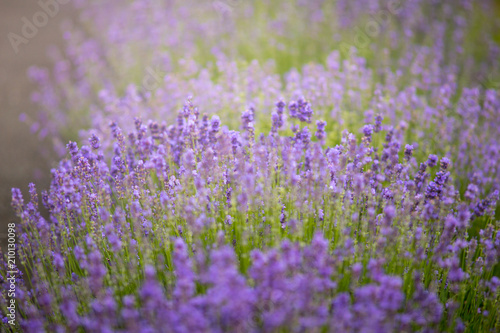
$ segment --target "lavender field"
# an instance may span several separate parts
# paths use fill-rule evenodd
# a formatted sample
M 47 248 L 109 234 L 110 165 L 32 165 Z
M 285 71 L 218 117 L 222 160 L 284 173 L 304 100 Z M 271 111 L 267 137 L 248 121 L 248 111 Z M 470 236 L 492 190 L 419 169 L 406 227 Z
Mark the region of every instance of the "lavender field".
M 489 332 L 500 332 L 500 210 L 497 203 L 500 189 L 500 2 L 491 0 L 255 0 L 167 0 L 83 0 L 70 2 L 79 18 L 62 24 L 63 48 L 50 48 L 51 67 L 30 67 L 27 75 L 38 88 L 31 98 L 40 111 L 36 117 L 20 116 L 40 141 L 51 142 L 46 157 L 52 165 L 50 187 L 43 190 L 26 183 L 27 196 L 12 188 L 12 208 L 18 219 L 8 225 L 9 242 L 0 259 L 2 332 Z M 41 0 L 53 9 L 67 1 Z

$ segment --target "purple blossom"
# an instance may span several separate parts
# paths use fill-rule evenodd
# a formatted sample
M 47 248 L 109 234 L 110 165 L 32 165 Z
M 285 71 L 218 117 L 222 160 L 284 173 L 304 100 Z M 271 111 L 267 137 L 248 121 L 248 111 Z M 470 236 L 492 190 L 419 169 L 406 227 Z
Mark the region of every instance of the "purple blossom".
M 441 171 L 445 171 L 448 169 L 450 162 L 449 158 L 443 157 L 440 162 L 440 165 Z
M 12 189 L 12 203 L 18 218 L 7 233 L 15 233 L 15 252 L 10 245 L 1 260 L 0 282 L 8 280 L 9 255 L 25 263 L 28 281 L 20 271 L 15 275 L 20 331 L 226 332 L 317 331 L 359 332 L 495 330 L 499 282 L 494 276 L 500 254 L 500 236 L 495 218 L 500 180 L 498 115 L 500 95 L 484 83 L 471 81 L 474 74 L 497 73 L 500 51 L 489 30 L 471 29 L 479 9 L 485 27 L 491 26 L 493 9 L 488 1 L 472 7 L 469 1 L 443 5 L 435 12 L 430 1 L 411 2 L 399 8 L 398 23 L 379 30 L 380 38 L 370 39 L 369 49 L 340 40 L 370 13 L 384 13 L 383 5 L 376 1 L 298 1 L 299 11 L 282 0 L 257 6 L 250 2 L 236 8 L 186 0 L 161 2 L 78 2 L 85 25 L 96 28 L 86 32 L 77 27 L 65 30 L 66 47 L 60 55 L 53 51 L 54 70 L 30 68 L 29 75 L 39 87 L 33 98 L 42 111 L 35 121 L 22 117 L 41 138 L 50 138 L 63 160 L 53 166 L 51 184 L 41 195 L 44 207 L 39 207 L 35 185 L 29 185 L 30 200 L 24 203 L 20 189 Z M 469 38 L 482 45 L 482 55 L 471 56 Z M 66 133 L 79 133 L 65 153 Z M 303 49 L 292 50 L 294 38 L 307 42 Z M 248 38 L 240 38 L 247 27 L 254 27 Z M 149 74 L 142 82 L 136 80 L 140 71 Z M 1 284 L 4 296 L 8 294 L 9 282 Z M 2 310 L 3 328 L 9 312 Z M 231 118 L 242 109 L 241 120 Z M 442 155 L 439 171 L 433 169 Z M 83 130 L 71 124 L 86 124 Z M 358 134 L 349 132 L 363 126 Z
M 92 135 L 89 139 L 89 141 L 93 150 L 98 150 L 100 147 L 100 141 L 98 137 L 94 134 L 92 134 Z
M 430 154 L 427 161 L 427 165 L 430 167 L 433 167 L 437 165 L 438 158 L 437 155 L 431 154 Z
M 405 146 L 405 150 L 404 152 L 406 161 L 409 161 L 411 159 L 413 152 L 414 148 L 413 145 L 407 145 Z
M 326 121 L 320 120 L 319 119 L 316 123 L 317 127 L 316 136 L 321 142 L 324 141 L 324 140 L 326 136 L 325 129 L 326 125 Z
M 373 127 L 372 125 L 368 124 L 364 126 L 362 130 L 365 138 L 368 143 L 370 143 L 372 139 Z

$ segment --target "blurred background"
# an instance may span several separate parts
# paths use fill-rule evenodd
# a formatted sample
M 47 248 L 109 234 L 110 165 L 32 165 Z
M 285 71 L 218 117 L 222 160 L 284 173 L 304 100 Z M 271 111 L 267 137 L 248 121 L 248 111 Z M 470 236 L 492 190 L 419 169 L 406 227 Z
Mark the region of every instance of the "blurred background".
M 35 87 L 27 77 L 27 71 L 30 66 L 50 66 L 50 60 L 46 52 L 51 45 L 59 46 L 63 44 L 62 34 L 60 28 L 63 21 L 74 18 L 74 13 L 70 4 L 59 6 L 58 10 L 53 17 L 49 17 L 45 25 L 39 29 L 27 43 L 20 43 L 17 55 L 8 37 L 11 32 L 22 37 L 23 17 L 28 18 L 31 22 L 33 15 L 42 10 L 36 1 L 2 0 L 0 4 L 0 151 L 0 244 L 3 248 L 6 241 L 7 224 L 16 219 L 10 206 L 12 186 L 20 188 L 26 197 L 29 182 L 34 182 L 39 190 L 47 188 L 50 180 L 50 163 L 47 154 L 43 152 L 43 147 L 48 145 L 48 142 L 39 142 L 36 136 L 31 134 L 29 126 L 19 120 L 20 115 L 24 113 L 29 117 L 36 115 L 37 107 L 31 101 L 31 95 Z

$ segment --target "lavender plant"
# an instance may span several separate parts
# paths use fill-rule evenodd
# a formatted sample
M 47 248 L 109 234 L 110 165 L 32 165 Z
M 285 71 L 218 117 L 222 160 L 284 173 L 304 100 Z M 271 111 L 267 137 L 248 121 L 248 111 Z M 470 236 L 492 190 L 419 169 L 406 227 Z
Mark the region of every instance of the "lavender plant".
M 256 136 L 250 112 L 242 115 L 243 132 L 228 130 L 217 116 L 201 118 L 197 108 L 187 103 L 174 125 L 167 127 L 151 121 L 146 125 L 136 118 L 135 129 L 126 135 L 116 123 L 111 123 L 109 144 L 94 136 L 80 149 L 74 141 L 67 145 L 69 156 L 54 171 L 50 190 L 42 193 L 42 201 L 51 214 L 49 220 L 42 217 L 37 207 L 36 190 L 25 204 L 19 190 L 13 189 L 13 205 L 22 220 L 20 259 L 26 269 L 19 298 L 23 331 L 123 330 L 128 331 L 263 331 L 292 330 L 393 331 L 398 330 L 473 331 L 498 329 L 498 260 L 500 253 L 500 236 L 494 214 L 498 190 L 481 200 L 473 182 L 463 201 L 450 178 L 451 160 L 430 155 L 429 160 L 417 163 L 410 145 L 402 149 L 406 129 L 367 124 L 361 139 L 345 131 L 339 145 L 330 148 L 321 143 L 325 123 L 317 122 L 317 140 L 313 140 L 307 117 L 298 116 L 293 135 L 282 135 L 278 125 L 267 135 Z M 290 116 L 310 112 L 307 101 L 287 103 Z M 474 223 L 485 223 L 478 235 L 469 234 Z M 382 146 L 372 145 L 385 133 Z M 284 109 L 283 102 L 278 102 L 276 114 Z
M 54 52 L 54 70 L 32 68 L 29 74 L 41 87 L 33 97 L 42 109 L 40 118 L 32 123 L 35 133 L 51 137 L 62 158 L 53 169 L 51 187 L 40 193 L 30 184 L 30 198 L 25 200 L 18 189 L 12 189 L 12 205 L 20 219 L 18 290 L 16 296 L 20 318 L 18 327 L 7 326 L 7 295 L 1 294 L 3 329 L 31 332 L 306 332 L 495 332 L 500 330 L 500 239 L 498 219 L 500 132 L 500 96 L 498 90 L 472 80 L 479 75 L 497 76 L 499 48 L 494 36 L 493 2 L 411 1 L 403 3 L 393 12 L 381 1 L 234 1 L 222 6 L 209 2 L 151 1 L 79 1 L 84 27 L 65 27 L 68 46 L 62 55 Z M 376 18 L 381 31 L 360 34 Z M 7 290 L 5 270 L 1 271 L 0 289 Z
M 123 123 L 129 122 L 128 113 L 148 118 L 152 116 L 137 113 L 137 101 L 155 99 L 147 109 L 159 114 L 152 118 L 175 117 L 175 109 L 180 108 L 189 94 L 208 112 L 221 115 L 252 106 L 258 111 L 269 110 L 276 99 L 305 97 L 311 100 L 317 112 L 333 113 L 332 118 L 343 112 L 360 115 L 381 102 L 379 112 L 390 114 L 396 126 L 399 120 L 421 122 L 410 118 L 408 113 L 396 120 L 393 116 L 408 104 L 420 115 L 426 114 L 425 123 L 442 120 L 431 114 L 440 102 L 443 109 L 455 108 L 463 87 L 472 88 L 481 85 L 473 78 L 498 75 L 499 47 L 494 41 L 494 20 L 487 15 L 494 12 L 493 4 L 486 1 L 479 4 L 469 1 L 446 1 L 439 5 L 429 1 L 398 2 L 392 5 L 383 1 L 332 2 L 328 1 L 259 1 L 253 2 L 231 1 L 231 10 L 220 13 L 222 7 L 210 2 L 169 1 L 165 2 L 151 0 L 128 3 L 121 1 L 92 1 L 81 6 L 83 27 L 64 27 L 69 46 L 61 52 L 52 52 L 55 63 L 54 70 L 33 69 L 30 74 L 41 87 L 33 99 L 41 105 L 41 116 L 32 124 L 41 136 L 50 135 L 60 152 L 64 153 L 64 144 L 68 139 L 75 140 L 79 129 L 101 126 L 95 118 L 105 116 L 115 121 L 126 108 L 127 117 Z M 386 106 L 388 96 L 395 98 L 401 91 L 404 104 Z M 120 110 L 110 106 L 110 100 L 120 100 Z M 364 122 L 358 117 L 352 120 L 357 127 Z M 443 87 L 443 102 L 435 95 Z M 446 114 L 441 110 L 436 111 L 441 117 Z M 372 33 L 370 27 L 379 28 Z

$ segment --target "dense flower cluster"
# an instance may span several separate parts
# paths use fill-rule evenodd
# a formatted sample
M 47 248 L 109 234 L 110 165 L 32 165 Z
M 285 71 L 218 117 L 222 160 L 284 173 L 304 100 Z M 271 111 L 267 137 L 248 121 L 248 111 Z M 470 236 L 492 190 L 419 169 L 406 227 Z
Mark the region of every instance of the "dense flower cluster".
M 142 0 L 130 1 L 78 1 L 87 30 L 66 27 L 68 46 L 64 56 L 56 54 L 54 71 L 31 68 L 29 75 L 41 86 L 34 98 L 44 110 L 32 128 L 42 136 L 50 135 L 63 158 L 53 170 L 51 186 L 39 196 L 33 184 L 27 201 L 18 189 L 12 189 L 12 204 L 20 219 L 19 257 L 24 275 L 19 275 L 17 297 L 21 330 L 28 332 L 271 332 L 292 331 L 379 332 L 498 331 L 500 327 L 500 239 L 497 202 L 500 188 L 500 92 L 494 87 L 475 80 L 476 75 L 498 74 L 500 49 L 491 36 L 487 19 L 492 3 L 464 1 L 407 1 L 393 14 L 383 1 L 219 1 L 211 2 Z M 376 36 L 368 35 L 369 45 L 360 45 L 359 25 L 370 21 L 369 13 L 388 14 Z M 7 288 L 2 270 L 0 288 Z M 0 301 L 3 309 L 8 299 L 3 295 Z M 48 214 L 39 208 L 39 198 Z
M 293 101 L 289 117 L 313 122 L 311 104 L 317 117 L 328 120 L 330 133 L 339 133 L 346 127 L 352 129 L 380 114 L 394 126 L 406 126 L 409 144 L 418 144 L 421 157 L 436 152 L 449 155 L 456 162 L 457 181 L 463 190 L 467 180 L 473 177 L 485 187 L 500 185 L 500 171 L 496 162 L 500 158 L 498 113 L 500 102 L 497 87 L 487 79 L 500 72 L 498 61 L 500 50 L 486 32 L 471 39 L 484 41 L 481 45 L 487 48 L 481 62 L 475 62 L 473 55 L 464 51 L 465 36 L 476 21 L 464 19 L 472 13 L 468 0 L 459 6 L 445 2 L 439 8 L 440 17 L 435 17 L 438 6 L 430 8 L 426 1 L 415 1 L 402 5 L 397 14 L 386 13 L 390 18 L 377 38 L 383 40 L 388 33 L 393 43 L 373 43 L 370 50 L 377 55 L 367 61 L 367 47 L 355 42 L 359 36 L 352 36 L 356 9 L 342 1 L 329 13 L 325 7 L 321 11 L 341 18 L 322 26 L 327 18 L 315 16 L 313 8 L 331 5 L 320 1 L 305 11 L 294 12 L 301 4 L 280 9 L 290 14 L 288 18 L 272 18 L 273 11 L 262 13 L 245 2 L 237 2 L 229 16 L 222 18 L 204 5 L 194 6 L 207 13 L 203 15 L 188 11 L 189 2 L 169 3 L 166 8 L 152 0 L 135 2 L 131 7 L 106 2 L 116 14 L 110 19 L 100 2 L 87 6 L 84 17 L 92 17 L 96 26 L 107 32 L 102 42 L 92 37 L 87 38 L 77 29 L 68 41 L 67 59 L 58 60 L 52 75 L 45 69 L 31 68 L 30 75 L 41 88 L 33 97 L 42 107 L 40 119 L 31 125 L 42 137 L 50 135 L 58 152 L 64 154 L 64 143 L 71 132 L 80 131 L 80 140 L 86 139 L 90 133 L 81 126 L 85 124 L 94 131 L 103 131 L 111 120 L 127 126 L 134 117 L 175 121 L 176 112 L 190 95 L 195 104 L 203 106 L 205 113 L 222 116 L 230 128 L 239 129 L 233 113 L 252 107 L 254 111 L 254 124 L 259 132 L 283 123 L 283 117 L 273 116 L 273 122 L 269 121 L 276 101 L 282 99 Z M 270 59 L 260 57 L 248 62 L 221 50 L 214 52 L 215 60 L 196 61 L 195 47 L 201 38 L 204 51 L 220 48 L 230 39 L 235 38 L 231 45 L 237 44 L 238 33 L 228 33 L 237 28 L 230 22 L 242 24 L 242 32 L 249 15 L 264 15 L 262 20 L 273 27 L 273 22 L 283 20 L 282 25 L 296 24 L 292 12 L 302 16 L 299 21 L 316 22 L 330 36 L 344 25 L 347 32 L 341 42 L 326 43 L 330 48 L 320 47 L 318 62 L 292 63 L 290 68 L 279 67 L 286 60 L 274 57 Z M 321 35 L 317 36 L 312 28 L 301 30 L 294 38 L 318 43 Z M 126 73 L 119 76 L 110 72 L 110 63 L 121 69 L 141 67 L 140 73 Z M 422 45 L 413 41 L 416 30 L 432 37 L 429 45 Z M 179 18 L 170 18 L 171 13 L 186 13 L 189 29 L 179 29 Z M 389 29 L 400 20 L 404 25 L 404 39 L 399 29 Z M 331 145 L 338 144 L 338 136 L 328 135 L 325 141 Z M 371 10 L 387 10 L 380 3 Z M 445 33 L 448 28 L 454 30 L 452 39 Z M 165 42 L 159 37 L 166 32 L 170 38 Z M 278 1 L 274 10 L 286 5 Z M 441 17 L 450 17 L 449 26 Z M 152 22 L 145 21 L 151 14 L 154 18 Z M 447 50 L 451 47 L 457 51 L 450 54 Z M 264 47 L 255 45 L 265 55 Z M 143 51 L 135 55 L 140 44 Z M 351 17 L 348 25 L 343 19 Z M 123 26 L 123 22 L 134 22 L 129 25 Z M 288 46 L 289 53 L 296 49 Z M 207 17 L 207 22 L 197 19 Z M 148 27 L 142 31 L 137 27 Z
M 288 107 L 290 112 L 288 118 L 309 122 L 313 120 L 311 105 L 314 105 L 315 119 L 328 119 L 330 134 L 325 137 L 330 144 L 340 143 L 338 134 L 346 127 L 350 128 L 365 121 L 372 121 L 375 116 L 383 117 L 394 126 L 407 127 L 408 140 L 419 146 L 422 158 L 427 154 L 437 152 L 450 155 L 456 164 L 462 187 L 466 180 L 474 177 L 483 186 L 500 185 L 500 169 L 497 162 L 500 157 L 500 137 L 499 126 L 500 94 L 493 89 L 461 88 L 455 84 L 457 74 L 454 70 L 420 73 L 403 77 L 411 82 L 397 89 L 394 84 L 399 70 L 385 69 L 383 75 L 388 81 L 378 81 L 376 72 L 368 68 L 361 57 L 341 61 L 339 52 L 334 52 L 328 56 L 327 65 L 306 65 L 301 72 L 292 71 L 286 77 L 283 85 L 279 75 L 271 74 L 273 70 L 254 63 L 237 80 L 233 76 L 235 63 L 221 63 L 217 80 L 203 71 L 198 78 L 187 80 L 183 77 L 165 76 L 166 84 L 157 89 L 154 96 L 145 96 L 134 86 L 130 86 L 121 98 L 106 90 L 100 92 L 101 103 L 91 108 L 92 131 L 82 131 L 82 137 L 98 131 L 105 132 L 105 124 L 115 121 L 128 125 L 134 117 L 162 119 L 168 122 L 175 122 L 175 111 L 188 94 L 194 93 L 193 102 L 204 106 L 208 114 L 218 114 L 228 121 L 229 128 L 239 129 L 232 116 L 236 110 L 242 110 L 249 104 L 254 111 L 252 121 L 264 130 L 271 127 L 273 131 L 289 127 L 282 106 L 273 106 L 276 101 L 285 97 L 293 102 Z M 264 88 L 250 87 L 248 81 L 265 83 Z M 448 114 L 444 111 L 451 107 L 456 108 L 456 112 Z M 247 97 L 242 100 L 240 91 L 248 91 Z M 433 68 L 438 66 L 440 60 L 432 59 Z M 307 103 L 303 101 L 304 96 L 311 99 Z M 425 61 L 418 66 L 427 66 Z M 456 106 L 451 105 L 454 98 Z M 375 90 L 367 89 L 374 86 Z
M 330 148 L 313 139 L 306 123 L 297 123 L 292 137 L 273 133 L 255 139 L 248 112 L 242 119 L 248 129 L 240 133 L 221 126 L 219 117 L 200 117 L 198 109 L 187 102 L 176 124 L 166 127 L 151 121 L 146 125 L 136 118 L 135 129 L 126 135 L 116 123 L 110 124 L 113 150 L 108 154 L 101 148 L 98 136 L 91 136 L 87 147 L 70 142 L 67 147 L 70 157 L 53 170 L 52 188 L 41 197 L 50 214 L 49 222 L 40 215 L 35 198 L 24 204 L 18 190 L 13 191 L 13 204 L 22 219 L 23 230 L 21 256 L 34 289 L 22 292 L 23 326 L 27 331 L 83 328 L 96 332 L 108 329 L 179 331 L 231 331 L 334 328 L 350 331 L 363 331 L 366 326 L 382 331 L 423 328 L 439 330 L 449 325 L 458 331 L 465 323 L 480 328 L 496 323 L 499 279 L 492 276 L 500 254 L 500 237 L 493 219 L 498 190 L 483 200 L 470 194 L 462 201 L 450 178 L 450 159 L 433 156 L 418 166 L 411 146 L 402 147 L 403 129 L 389 128 L 370 137 L 386 135 L 380 151 L 364 137 L 361 142 L 351 133 L 343 132 L 342 144 Z M 468 233 L 472 222 L 487 221 L 488 227 L 472 238 Z

